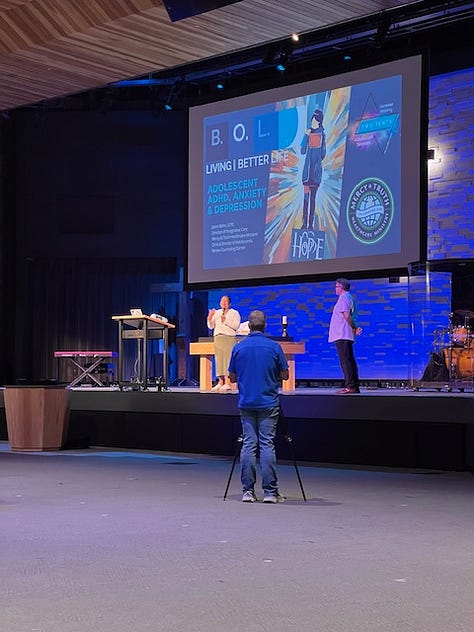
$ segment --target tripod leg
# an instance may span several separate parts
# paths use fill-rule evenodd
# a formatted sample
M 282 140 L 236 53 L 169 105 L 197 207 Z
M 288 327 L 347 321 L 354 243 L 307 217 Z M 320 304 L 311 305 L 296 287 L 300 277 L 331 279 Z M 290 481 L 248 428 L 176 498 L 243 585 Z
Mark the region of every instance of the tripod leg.
M 287 442 L 292 460 L 294 465 L 298 481 L 303 498 L 306 503 L 307 500 L 303 486 L 299 471 L 294 453 L 292 444 L 293 440 L 291 436 L 285 433 L 285 439 Z
M 284 437 L 288 445 L 289 450 L 291 458 L 292 458 L 300 488 L 304 501 L 307 502 L 307 500 L 302 483 L 292 445 L 293 441 L 292 437 L 288 434 L 287 429 L 287 420 L 284 414 L 282 407 L 280 402 L 280 411 L 279 422 L 281 426 L 281 430 Z
M 228 490 L 230 486 L 231 481 L 235 466 L 241 450 L 243 441 L 243 437 L 241 434 L 237 439 L 237 446 L 230 472 L 225 490 L 223 498 L 223 501 L 225 501 L 227 496 Z

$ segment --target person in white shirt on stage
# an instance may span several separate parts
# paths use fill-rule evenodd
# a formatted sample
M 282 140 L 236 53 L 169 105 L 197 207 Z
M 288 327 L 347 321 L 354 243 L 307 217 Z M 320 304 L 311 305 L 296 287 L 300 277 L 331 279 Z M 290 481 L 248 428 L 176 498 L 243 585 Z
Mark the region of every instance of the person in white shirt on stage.
M 360 392 L 359 383 L 358 367 L 354 356 L 353 345 L 356 336 L 362 334 L 362 329 L 359 327 L 357 319 L 357 305 L 355 299 L 350 293 L 351 284 L 346 278 L 340 278 L 336 280 L 335 291 L 338 299 L 333 309 L 329 329 L 328 343 L 335 342 L 342 371 L 344 376 L 344 387 L 336 392 L 339 394 L 355 394 Z
M 212 389 L 215 392 L 229 392 L 236 389 L 231 384 L 228 375 L 228 368 L 231 354 L 236 341 L 236 334 L 241 322 L 241 317 L 238 311 L 230 307 L 231 301 L 230 296 L 223 295 L 220 300 L 220 309 L 210 309 L 207 318 L 207 325 L 209 329 L 213 330 L 216 371 L 218 381 Z

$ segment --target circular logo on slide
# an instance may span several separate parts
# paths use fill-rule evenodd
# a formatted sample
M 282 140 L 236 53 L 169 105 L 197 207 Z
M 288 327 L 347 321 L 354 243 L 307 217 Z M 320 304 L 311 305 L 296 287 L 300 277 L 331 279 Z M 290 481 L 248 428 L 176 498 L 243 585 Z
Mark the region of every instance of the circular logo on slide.
M 350 230 L 354 238 L 363 243 L 375 243 L 386 235 L 392 223 L 394 211 L 394 205 L 392 192 L 385 182 L 377 178 L 367 178 L 360 182 L 351 192 L 347 205 L 347 219 Z

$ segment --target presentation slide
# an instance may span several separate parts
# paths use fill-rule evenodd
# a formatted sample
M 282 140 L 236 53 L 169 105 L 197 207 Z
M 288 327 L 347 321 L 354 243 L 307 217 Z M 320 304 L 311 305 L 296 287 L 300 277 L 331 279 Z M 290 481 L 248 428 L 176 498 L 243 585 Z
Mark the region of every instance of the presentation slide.
M 399 269 L 420 258 L 420 150 L 422 66 L 420 55 L 338 76 L 264 92 L 194 108 L 190 112 L 189 179 L 188 284 L 194 284 L 348 272 Z

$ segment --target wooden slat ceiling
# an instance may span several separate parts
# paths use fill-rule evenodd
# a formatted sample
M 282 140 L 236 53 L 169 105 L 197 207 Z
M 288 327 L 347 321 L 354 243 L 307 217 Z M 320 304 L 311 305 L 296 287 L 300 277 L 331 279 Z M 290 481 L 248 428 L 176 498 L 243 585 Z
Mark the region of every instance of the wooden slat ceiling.
M 142 75 L 235 51 L 285 37 L 294 32 L 305 32 L 386 10 L 415 3 L 382 0 L 245 0 L 196 16 L 172 23 L 161 0 L 0 0 L 0 110 L 7 110 L 46 99 L 76 93 L 123 79 Z

